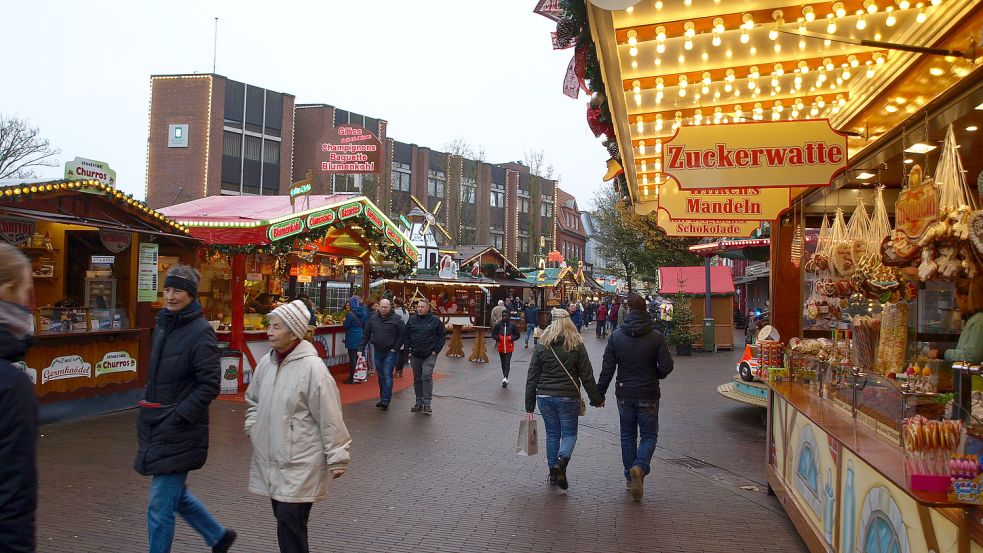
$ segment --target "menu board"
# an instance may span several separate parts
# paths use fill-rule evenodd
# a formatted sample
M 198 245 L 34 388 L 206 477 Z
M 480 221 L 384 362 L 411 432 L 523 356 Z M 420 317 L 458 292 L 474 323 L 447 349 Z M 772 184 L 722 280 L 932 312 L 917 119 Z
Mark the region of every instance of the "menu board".
M 139 247 L 138 290 L 138 302 L 152 302 L 157 300 L 158 290 L 158 261 L 159 245 L 154 243 L 146 243 L 140 242 Z

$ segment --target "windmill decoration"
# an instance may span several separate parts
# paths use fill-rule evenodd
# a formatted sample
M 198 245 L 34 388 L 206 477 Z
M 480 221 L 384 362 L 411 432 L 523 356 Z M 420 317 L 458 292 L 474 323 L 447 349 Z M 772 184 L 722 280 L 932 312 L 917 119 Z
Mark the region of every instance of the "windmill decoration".
M 448 244 L 454 241 L 449 233 L 436 219 L 443 202 L 438 202 L 433 211 L 429 211 L 422 203 L 413 196 L 411 198 L 415 205 L 405 217 L 401 217 L 401 222 L 408 226 L 409 241 L 421 252 L 417 268 L 424 269 L 436 268 L 438 264 L 439 246 L 431 227 L 435 228 L 443 234 Z

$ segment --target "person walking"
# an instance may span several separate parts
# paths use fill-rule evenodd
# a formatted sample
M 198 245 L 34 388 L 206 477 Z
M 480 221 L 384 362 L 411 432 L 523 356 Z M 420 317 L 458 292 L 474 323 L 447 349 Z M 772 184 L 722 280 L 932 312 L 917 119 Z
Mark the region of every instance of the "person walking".
M 252 455 L 249 488 L 252 493 L 269 497 L 277 524 L 277 538 L 281 553 L 308 553 L 308 520 L 313 503 L 326 498 L 328 482 L 345 474 L 350 458 L 351 438 L 343 419 L 340 396 L 334 379 L 310 342 L 304 340 L 309 314 L 303 301 L 295 301 L 277 308 L 270 313 L 267 333 L 273 349 L 260 360 L 255 376 L 246 393 L 245 431 L 252 445 Z
M 408 360 L 408 351 L 405 344 L 400 348 L 395 367 L 394 374 L 394 378 L 402 378 L 404 369 Z M 395 308 L 395 312 L 400 318 L 405 326 L 412 314 L 406 309 L 404 301 L 402 298 L 395 298 L 393 301 Z
M 577 440 L 581 386 L 586 391 L 593 407 L 604 407 L 604 399 L 596 385 L 590 360 L 581 336 L 570 320 L 569 312 L 564 309 L 552 309 L 553 320 L 543 332 L 539 343 L 534 350 L 528 371 L 525 398 L 525 411 L 532 414 L 538 404 L 546 432 L 547 460 L 549 471 L 548 483 L 557 485 L 564 490 L 568 488 L 567 468 Z
M 411 410 L 413 412 L 421 412 L 426 415 L 432 415 L 433 372 L 438 355 L 444 345 L 446 337 L 446 329 L 440 319 L 432 313 L 432 307 L 428 300 L 422 299 L 417 303 L 417 314 L 409 319 L 406 327 L 405 346 L 409 354 L 414 380 L 415 403 Z
M 583 310 L 580 302 L 575 302 L 570 305 L 569 309 L 571 316 L 571 320 L 577 329 L 578 333 L 582 331 L 581 330 L 583 325 Z
M 491 314 L 491 325 L 492 327 L 496 326 L 503 316 L 507 316 L 507 309 L 503 300 L 499 300 L 496 306 L 492 309 Z
M 345 331 L 345 344 L 348 351 L 349 359 L 350 363 L 349 368 L 349 376 L 343 383 L 350 384 L 362 383 L 354 380 L 355 373 L 361 344 L 368 318 L 368 314 L 365 307 L 357 296 L 352 296 L 349 300 L 349 310 L 345 317 L 343 324 Z
M 534 335 L 536 327 L 538 326 L 539 311 L 533 302 L 529 301 L 524 311 L 524 317 L 526 324 L 525 348 L 529 348 L 529 343 L 530 337 Z
M 36 515 L 38 490 L 36 448 L 38 433 L 38 405 L 32 380 L 14 363 L 20 362 L 31 344 L 31 313 L 29 308 L 33 290 L 32 264 L 16 247 L 0 242 L 0 549 L 12 553 L 33 553 L 36 549 Z
M 510 364 L 514 349 L 514 345 L 521 335 L 516 324 L 507 318 L 503 318 L 492 330 L 492 337 L 496 342 L 501 362 L 501 366 L 503 375 L 502 386 L 503 388 L 507 387 L 509 382 Z
M 180 514 L 200 535 L 213 552 L 227 552 L 236 538 L 236 532 L 219 524 L 200 501 L 191 493 L 186 484 L 188 473 L 203 467 L 207 458 L 209 439 L 209 422 L 208 407 L 220 391 L 220 366 L 216 334 L 204 317 L 196 295 L 201 273 L 188 266 L 178 265 L 168 271 L 163 288 L 164 308 L 159 312 L 152 338 L 145 388 L 139 407 L 137 422 L 138 449 L 134 465 L 137 473 L 152 477 L 148 510 L 148 537 L 150 553 L 170 553 L 175 529 L 175 513 Z M 307 319 L 303 321 L 306 332 Z
M 598 338 L 607 337 L 607 306 L 605 302 L 598 305 L 596 313 L 596 320 L 595 331 Z
M 617 326 L 622 325 L 628 312 L 627 300 L 623 300 L 618 310 L 617 317 Z
M 607 315 L 607 320 L 608 318 L 611 334 L 617 329 L 618 324 L 618 314 L 620 310 L 620 303 L 617 298 L 613 298 L 608 308 Z
M 371 344 L 374 348 L 375 364 L 379 379 L 380 399 L 376 406 L 383 410 L 387 410 L 392 397 L 393 372 L 400 348 L 404 339 L 405 327 L 400 317 L 393 313 L 391 304 L 388 299 L 383 299 L 378 302 L 378 310 L 370 316 L 359 350 L 360 357 L 367 346 Z
M 650 471 L 651 460 L 655 450 L 658 436 L 658 413 L 661 394 L 659 381 L 667 377 L 673 369 L 673 360 L 664 336 L 653 328 L 652 320 L 647 311 L 645 301 L 638 293 L 631 293 L 627 301 L 628 313 L 619 329 L 612 334 L 603 354 L 602 369 L 598 382 L 599 392 L 603 397 L 616 374 L 616 393 L 620 419 L 621 448 L 624 474 L 631 497 L 636 500 L 642 499 L 644 478 Z

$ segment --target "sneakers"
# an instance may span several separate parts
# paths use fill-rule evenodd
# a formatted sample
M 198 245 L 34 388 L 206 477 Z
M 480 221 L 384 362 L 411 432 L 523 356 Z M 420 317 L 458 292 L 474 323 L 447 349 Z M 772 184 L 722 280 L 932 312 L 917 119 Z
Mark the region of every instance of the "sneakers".
M 629 473 L 631 479 L 628 488 L 632 499 L 639 500 L 643 497 L 643 483 L 645 475 L 643 469 L 639 466 L 631 466 Z
M 528 342 L 526 342 L 524 347 L 526 348 L 530 347 L 528 345 Z
M 423 407 L 423 405 L 421 404 L 415 404 L 411 409 L 410 411 L 413 412 L 418 412 L 422 411 Z
M 557 485 L 557 478 L 556 469 L 551 467 L 549 470 L 549 474 L 548 479 L 547 481 L 549 485 Z
M 389 403 L 381 401 L 376 404 L 376 408 L 377 407 L 383 410 L 388 410 Z
M 502 387 L 505 388 L 508 386 L 509 380 L 506 376 L 502 381 Z
M 569 458 L 562 456 L 558 456 L 557 464 L 554 468 L 556 475 L 556 482 L 559 487 L 564 490 L 568 489 L 568 482 L 566 474 L 566 469 L 569 462 Z
M 212 553 L 227 553 L 237 537 L 237 533 L 233 530 L 227 528 L 220 539 L 212 549 Z
M 422 409 L 422 413 L 425 415 L 431 416 L 433 414 L 431 406 L 427 405 L 424 405 Z

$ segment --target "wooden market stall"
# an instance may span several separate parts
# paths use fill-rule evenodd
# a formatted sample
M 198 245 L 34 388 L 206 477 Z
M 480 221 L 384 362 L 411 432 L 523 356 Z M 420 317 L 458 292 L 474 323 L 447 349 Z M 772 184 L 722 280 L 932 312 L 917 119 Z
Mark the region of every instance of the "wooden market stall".
M 207 316 L 218 329 L 219 340 L 233 352 L 241 352 L 242 361 L 233 353 L 222 362 L 242 367 L 239 371 L 223 370 L 223 393 L 239 393 L 260 359 L 271 349 L 266 334 L 265 314 L 278 305 L 304 294 L 314 304 L 318 322 L 312 338 L 323 347 L 326 364 L 335 372 L 347 371 L 348 358 L 342 325 L 348 298 L 355 294 L 367 299 L 371 273 L 409 274 L 420 255 L 401 231 L 367 197 L 345 194 L 306 196 L 303 206 L 293 207 L 289 196 L 211 196 L 161 210 L 188 227 L 192 235 L 202 240 L 207 246 L 200 259 L 203 276 L 200 293 Z
M 55 181 L 0 182 L 0 237 L 21 249 L 32 261 L 34 272 L 34 341 L 21 366 L 31 378 L 40 402 L 43 422 L 108 412 L 136 404 L 145 381 L 156 306 L 160 307 L 160 284 L 171 263 L 193 263 L 199 242 L 188 235 L 186 228 L 120 191 L 98 181 Z
M 703 331 L 701 314 L 705 313 L 706 293 L 706 268 L 702 266 L 694 267 L 660 267 L 659 272 L 659 294 L 665 296 L 676 294 L 683 294 L 689 299 L 691 311 L 700 319 L 693 321 L 693 330 L 699 337 L 694 346 L 702 348 Z M 711 315 L 714 321 L 714 338 L 717 348 L 734 349 L 733 307 L 735 290 L 730 268 L 723 266 L 711 266 L 710 272 Z

